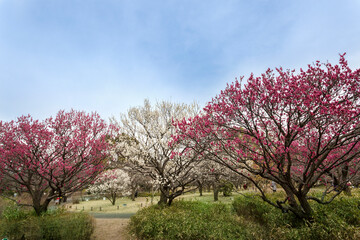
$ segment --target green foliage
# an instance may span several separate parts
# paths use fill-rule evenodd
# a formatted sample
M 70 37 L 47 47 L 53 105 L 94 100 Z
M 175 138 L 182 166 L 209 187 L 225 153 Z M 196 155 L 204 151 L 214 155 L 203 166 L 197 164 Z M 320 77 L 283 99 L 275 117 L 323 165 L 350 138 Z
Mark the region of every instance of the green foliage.
M 360 227 L 360 198 L 358 198 L 347 196 L 343 196 L 334 200 L 331 204 L 325 205 L 314 204 L 313 209 L 318 213 L 316 216 L 317 218 L 324 217 L 325 219 L 330 217 L 333 218 L 341 218 L 345 223 L 353 226 Z
M 94 227 L 92 217 L 85 213 L 67 213 L 62 209 L 47 212 L 39 217 L 35 216 L 32 212 L 28 212 L 10 205 L 9 207 L 5 209 L 0 220 L 0 238 L 17 239 L 27 239 L 31 240 L 46 239 L 58 240 L 65 239 L 70 239 L 83 240 L 90 239 L 91 234 L 93 233 Z
M 74 239 L 83 240 L 90 239 L 90 237 L 93 232 L 94 227 L 92 218 L 86 213 L 81 212 L 76 214 L 72 213 L 68 213 L 60 215 L 54 215 L 44 216 L 40 222 L 40 226 L 43 238 L 46 239 L 53 239 L 53 240 L 57 239 L 61 240 L 62 239 Z
M 33 212 L 25 211 L 20 207 L 13 203 L 14 202 L 7 204 L 8 205 L 4 207 L 1 217 L 7 220 L 18 220 L 23 219 L 32 213 Z
M 267 223 L 265 215 L 268 211 L 269 205 L 263 202 L 263 200 L 259 198 L 249 194 L 236 198 L 233 202 L 233 205 L 234 209 L 237 214 L 238 215 L 243 217 L 256 223 L 263 225 Z
M 139 192 L 138 195 L 138 197 L 150 197 L 155 196 L 153 197 L 158 196 L 160 196 L 160 192 L 154 192 L 154 194 L 153 196 L 151 192 Z
M 8 202 L 3 198 L 0 196 L 0 215 L 2 215 L 3 210 L 8 206 Z
M 22 239 L 27 239 L 32 240 L 43 239 L 41 235 L 41 230 L 38 221 L 37 217 L 33 216 L 28 216 L 27 218 L 14 220 L 8 220 L 4 219 L 0 220 L 0 238 L 6 238 L 15 240 Z
M 241 218 L 248 229 L 257 233 L 256 239 L 275 239 L 279 240 L 284 239 L 321 239 L 359 239 L 360 235 L 360 202 L 359 198 L 343 197 L 334 200 L 331 204 L 325 205 L 321 205 L 317 203 L 311 202 L 314 213 L 314 221 L 310 223 L 297 219 L 293 214 L 289 213 L 284 214 L 278 209 L 271 206 L 260 199 L 250 195 L 247 195 L 236 198 L 233 203 L 236 214 Z
M 189 240 L 214 239 L 224 240 L 229 239 L 251 239 L 251 237 L 246 231 L 238 222 L 235 216 L 228 205 L 217 203 L 189 202 L 182 201 L 176 201 L 169 207 L 156 205 L 145 209 L 140 210 L 137 214 L 132 217 L 130 223 L 130 231 L 136 235 L 140 239 L 185 239 Z
M 222 181 L 220 187 L 220 192 L 223 192 L 223 196 L 228 197 L 232 195 L 232 193 L 234 186 L 231 182 L 227 181 Z
M 139 239 L 241 239 L 250 239 L 303 240 L 307 239 L 332 240 L 343 239 L 347 240 L 354 239 L 360 239 L 360 200 L 359 196 L 354 197 L 342 196 L 336 199 L 331 204 L 323 205 L 311 201 L 311 205 L 314 210 L 314 219 L 312 223 L 297 219 L 292 213 L 284 213 L 272 206 L 252 194 L 236 197 L 232 204 L 227 204 L 192 201 L 175 201 L 171 207 L 157 205 L 143 209 L 131 218 L 130 227 L 130 231 Z M 278 199 L 281 200 L 285 197 L 284 193 L 272 193 L 268 196 L 274 200 Z

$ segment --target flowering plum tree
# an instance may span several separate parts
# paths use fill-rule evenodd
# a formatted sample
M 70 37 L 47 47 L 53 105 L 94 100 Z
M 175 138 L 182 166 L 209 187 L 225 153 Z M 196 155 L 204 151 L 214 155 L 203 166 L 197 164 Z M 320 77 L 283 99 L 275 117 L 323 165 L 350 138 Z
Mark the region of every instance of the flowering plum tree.
M 360 70 L 351 70 L 342 54 L 339 65 L 321 64 L 318 60 L 314 65 L 309 65 L 307 70 L 301 70 L 298 74 L 293 71 L 285 71 L 281 68 L 276 70 L 277 74 L 269 69 L 259 77 L 250 76 L 246 84 L 242 83 L 242 78 L 229 85 L 205 107 L 202 115 L 196 117 L 189 121 L 183 120 L 178 123 L 179 132 L 175 139 L 185 141 L 187 146 L 195 151 L 207 154 L 213 159 L 252 182 L 260 191 L 262 198 L 267 202 L 285 212 L 292 211 L 298 218 L 312 218 L 312 209 L 309 204 L 310 199 L 324 204 L 330 202 L 345 188 L 347 183 L 359 171 L 360 139 Z M 333 192 L 326 197 L 325 193 L 331 192 L 334 188 L 327 190 L 322 197 L 318 198 L 309 194 L 310 189 L 320 181 L 335 173 L 341 168 L 344 172 L 344 178 L 338 178 L 337 193 Z M 256 175 L 276 183 L 284 189 L 287 195 L 284 201 L 273 202 L 267 198 L 262 187 L 256 180 Z
M 122 169 L 111 169 L 113 170 L 108 170 L 100 174 L 100 175 L 94 183 L 88 189 L 91 193 L 100 194 L 104 195 L 113 205 L 115 205 L 117 197 L 121 195 L 124 196 L 130 195 L 131 191 L 130 185 L 131 181 L 130 177 L 128 173 Z
M 158 103 L 153 107 L 148 100 L 144 100 L 144 106 L 131 108 L 126 115 L 121 115 L 121 121 L 117 123 L 120 127 L 123 133 L 119 135 L 120 139 L 117 148 L 118 155 L 128 163 L 131 168 L 151 178 L 158 185 L 161 192 L 161 198 L 159 203 L 164 203 L 170 205 L 174 198 L 182 194 L 187 186 L 196 180 L 195 173 L 192 169 L 197 162 L 197 156 L 186 153 L 184 148 L 179 144 L 168 144 L 172 136 L 175 132 L 175 127 L 172 125 L 173 119 L 194 116 L 197 109 L 196 105 L 175 104 L 165 101 Z
M 64 197 L 85 187 L 94 180 L 97 175 L 104 169 L 105 159 L 107 156 L 109 148 L 107 141 L 107 137 L 111 136 L 114 129 L 106 124 L 97 113 L 87 114 L 83 112 L 73 110 L 69 112 L 59 111 L 55 118 L 49 118 L 43 121 L 35 120 L 29 116 L 18 117 L 17 121 L 4 122 L 0 122 L 0 175 L 7 180 L 7 184 L 1 186 L 2 190 L 9 189 L 17 191 L 21 193 L 28 193 L 32 199 L 32 206 L 38 215 L 42 212 L 45 212 L 51 200 L 58 197 Z
M 130 185 L 131 193 L 130 197 L 132 201 L 135 201 L 136 196 L 138 191 L 143 187 L 147 188 L 152 185 L 151 182 L 153 182 L 149 177 L 134 169 L 133 169 L 131 161 L 126 161 L 127 156 L 132 154 L 125 149 L 132 149 L 137 146 L 138 142 L 134 139 L 127 135 L 122 133 L 108 140 L 111 145 L 112 149 L 110 153 L 111 155 L 108 162 L 108 169 L 124 169 L 130 177 Z

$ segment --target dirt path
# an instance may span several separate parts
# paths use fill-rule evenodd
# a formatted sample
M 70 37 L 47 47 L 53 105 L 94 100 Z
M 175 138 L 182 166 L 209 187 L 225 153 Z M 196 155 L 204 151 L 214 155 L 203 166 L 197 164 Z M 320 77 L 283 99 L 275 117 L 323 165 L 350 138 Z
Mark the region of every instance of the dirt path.
M 126 227 L 129 222 L 130 219 L 120 218 L 95 218 L 95 231 L 92 237 L 92 240 L 125 240 L 129 239 L 129 236 L 126 230 Z

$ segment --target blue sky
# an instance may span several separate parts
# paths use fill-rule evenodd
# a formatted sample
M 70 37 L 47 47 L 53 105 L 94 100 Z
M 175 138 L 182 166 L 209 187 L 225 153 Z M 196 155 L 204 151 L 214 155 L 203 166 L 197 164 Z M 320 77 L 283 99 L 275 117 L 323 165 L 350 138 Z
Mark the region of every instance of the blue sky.
M 250 73 L 260 74 L 268 68 L 282 67 L 288 69 L 298 69 L 318 60 L 336 63 L 340 53 L 347 52 L 347 58 L 351 67 L 360 69 L 360 0 L 297 1 L 257 0 L 252 1 L 238 0 L 128 0 L 0 0 L 0 120 L 8 121 L 27 114 L 40 119 L 55 115 L 61 109 L 73 109 L 98 112 L 105 119 L 126 112 L 130 107 L 141 105 L 146 97 L 153 101 L 169 100 L 188 103 L 196 101 L 203 106 L 238 76 L 248 77 Z

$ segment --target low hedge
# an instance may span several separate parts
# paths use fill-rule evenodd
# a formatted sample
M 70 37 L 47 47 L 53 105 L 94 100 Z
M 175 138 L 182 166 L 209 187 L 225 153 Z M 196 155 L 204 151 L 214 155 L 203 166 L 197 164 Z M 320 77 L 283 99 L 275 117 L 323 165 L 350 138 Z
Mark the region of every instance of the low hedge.
M 283 213 L 278 209 L 271 206 L 258 197 L 250 194 L 243 196 L 237 197 L 232 204 L 209 203 L 194 201 L 175 201 L 170 207 L 166 206 L 153 206 L 141 210 L 135 215 L 131 219 L 129 227 L 130 232 L 138 239 L 220 239 L 224 240 L 229 239 L 261 239 L 292 240 L 313 239 L 326 240 L 330 239 L 335 240 L 340 240 L 360 239 L 360 201 L 359 197 L 349 197 L 343 196 L 336 199 L 331 204 L 325 205 L 321 205 L 315 202 L 311 202 L 314 212 L 314 221 L 311 223 L 300 220 L 290 213 Z M 276 193 L 271 197 L 277 197 Z
M 336 199 L 330 204 L 322 205 L 315 202 L 310 202 L 314 212 L 314 221 L 311 223 L 297 219 L 292 213 L 283 213 L 278 209 L 271 206 L 258 197 L 249 194 L 236 198 L 233 203 L 233 207 L 238 216 L 242 219 L 249 229 L 258 233 L 258 239 L 275 239 L 279 240 L 286 239 L 317 239 L 322 240 L 333 239 L 360 239 L 360 199 L 356 197 L 348 197 L 344 196 Z
M 150 197 L 155 196 L 153 197 L 160 196 L 160 192 L 153 192 L 155 193 L 147 192 L 139 192 L 137 196 L 138 197 Z
M 170 207 L 155 205 L 141 210 L 135 215 L 131 217 L 129 228 L 131 233 L 135 235 L 139 239 L 150 239 L 169 240 L 176 239 L 197 240 L 208 239 L 212 240 L 237 239 L 251 239 L 244 228 L 237 221 L 236 216 L 232 213 L 231 208 L 227 205 L 218 203 L 214 204 L 210 203 L 198 202 L 176 201 Z
M 63 240 L 61 239 L 89 240 L 94 230 L 94 225 L 93 218 L 89 215 L 83 212 L 77 213 L 67 213 L 61 210 L 51 211 L 39 217 L 34 215 L 33 213 L 20 210 L 13 206 L 7 209 L 3 213 L 2 217 L 0 220 L 0 239 L 5 238 L 14 240 L 21 239 L 37 240 L 40 239 Z

